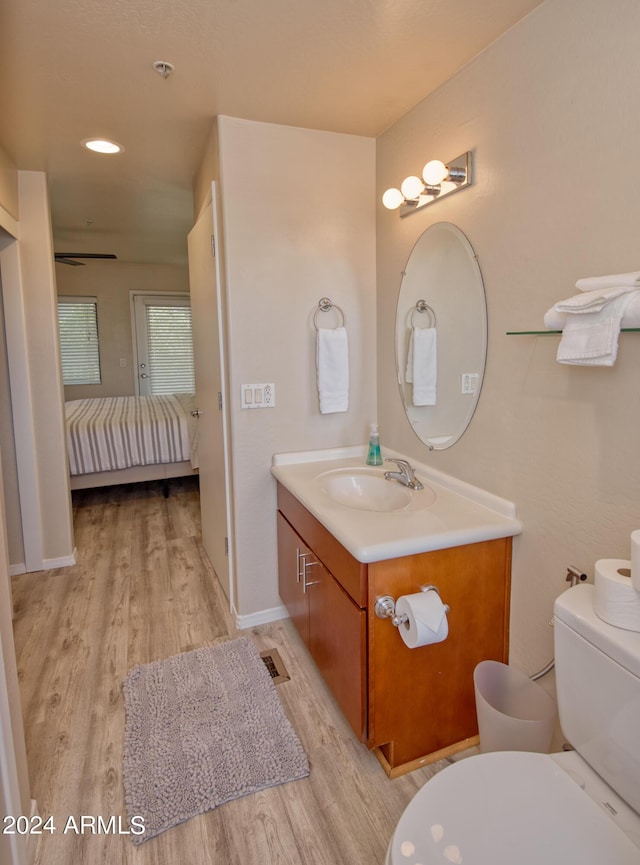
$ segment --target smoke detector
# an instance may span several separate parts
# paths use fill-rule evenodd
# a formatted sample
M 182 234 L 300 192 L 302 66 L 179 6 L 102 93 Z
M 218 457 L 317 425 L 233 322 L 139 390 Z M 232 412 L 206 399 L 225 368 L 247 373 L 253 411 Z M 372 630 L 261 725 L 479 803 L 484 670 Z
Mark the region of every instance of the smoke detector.
M 168 78 L 174 71 L 174 65 L 167 61 L 158 60 L 153 63 L 153 67 L 156 72 L 164 79 Z

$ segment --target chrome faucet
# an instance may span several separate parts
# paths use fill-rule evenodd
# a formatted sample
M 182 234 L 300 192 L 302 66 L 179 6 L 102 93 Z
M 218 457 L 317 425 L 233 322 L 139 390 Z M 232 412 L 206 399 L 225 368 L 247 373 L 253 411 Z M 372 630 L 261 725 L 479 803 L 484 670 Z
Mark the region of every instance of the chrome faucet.
M 400 483 L 409 488 L 417 491 L 423 489 L 423 485 L 415 476 L 413 469 L 408 461 L 400 459 L 385 458 L 384 462 L 392 462 L 396 464 L 399 470 L 397 471 L 387 471 L 383 473 L 386 480 L 396 480 Z

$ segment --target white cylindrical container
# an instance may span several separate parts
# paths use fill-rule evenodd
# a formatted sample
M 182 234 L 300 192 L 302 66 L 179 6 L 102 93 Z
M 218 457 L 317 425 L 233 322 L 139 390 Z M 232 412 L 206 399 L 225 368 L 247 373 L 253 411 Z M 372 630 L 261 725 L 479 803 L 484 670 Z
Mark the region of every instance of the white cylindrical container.
M 633 531 L 630 536 L 631 544 L 631 582 L 634 588 L 640 593 L 640 529 Z
M 604 621 L 612 626 L 640 633 L 640 592 L 636 590 L 632 584 L 631 576 L 632 562 L 628 560 L 616 559 L 605 559 L 596 561 L 595 568 L 595 579 L 594 608 L 597 615 Z

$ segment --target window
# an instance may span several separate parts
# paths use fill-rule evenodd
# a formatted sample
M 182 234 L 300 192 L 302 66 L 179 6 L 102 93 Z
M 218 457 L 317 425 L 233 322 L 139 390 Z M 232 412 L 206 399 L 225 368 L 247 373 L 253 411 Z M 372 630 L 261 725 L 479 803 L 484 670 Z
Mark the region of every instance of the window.
M 63 379 L 64 385 L 78 385 L 101 384 L 101 378 L 97 320 L 97 299 L 92 297 L 59 296 L 58 301 L 58 316 Z
M 134 296 L 134 312 L 136 336 L 139 394 L 191 393 L 195 392 L 191 310 L 188 296 L 170 295 L 147 295 L 139 294 Z

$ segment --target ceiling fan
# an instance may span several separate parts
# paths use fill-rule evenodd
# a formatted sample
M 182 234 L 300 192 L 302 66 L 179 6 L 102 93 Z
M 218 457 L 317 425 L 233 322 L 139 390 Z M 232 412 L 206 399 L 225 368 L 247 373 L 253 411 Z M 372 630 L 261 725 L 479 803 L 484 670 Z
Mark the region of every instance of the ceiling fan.
M 61 253 L 56 252 L 54 255 L 54 261 L 73 266 L 84 266 L 85 262 L 74 260 L 77 259 L 107 259 L 112 260 L 118 257 L 114 254 L 88 253 Z

